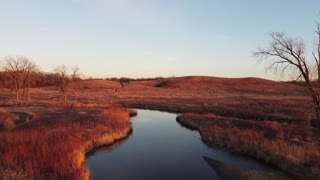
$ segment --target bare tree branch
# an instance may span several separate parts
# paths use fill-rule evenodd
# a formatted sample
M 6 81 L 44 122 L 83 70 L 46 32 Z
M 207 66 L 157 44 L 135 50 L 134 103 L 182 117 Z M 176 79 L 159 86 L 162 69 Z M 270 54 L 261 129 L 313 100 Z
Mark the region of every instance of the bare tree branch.
M 62 65 L 55 68 L 54 71 L 57 75 L 57 78 L 56 83 L 63 95 L 63 99 L 66 101 L 69 95 L 74 89 L 74 84 L 80 77 L 79 69 L 80 68 L 76 67 L 69 68 L 64 65 Z
M 271 71 L 272 69 L 276 71 L 281 68 L 281 74 L 285 73 L 289 68 L 293 68 L 299 72 L 297 79 L 303 78 L 306 83 L 310 95 L 313 101 L 315 107 L 317 118 L 319 130 L 320 130 L 320 73 L 320 67 L 319 63 L 320 59 L 320 26 L 317 22 L 317 28 L 316 32 L 318 37 L 317 52 L 318 58 L 313 51 L 313 58 L 316 63 L 316 67 L 318 83 L 317 87 L 315 87 L 311 77 L 313 68 L 311 68 L 314 64 L 305 57 L 305 45 L 301 39 L 295 39 L 289 38 L 283 33 L 270 33 L 271 41 L 268 48 L 264 49 L 258 49 L 258 51 L 252 54 L 257 57 L 261 60 L 270 60 L 271 64 L 266 68 Z
M 30 77 L 30 73 L 37 70 L 38 69 L 36 65 L 36 64 L 31 61 L 26 57 L 22 56 L 18 56 L 14 57 L 13 56 L 9 56 L 4 58 L 4 64 L 2 68 L 5 71 L 11 74 L 11 80 L 12 80 L 15 87 L 16 95 L 16 100 L 19 101 L 20 99 L 20 91 L 22 87 L 26 88 L 28 85 L 28 100 L 30 100 L 29 89 Z

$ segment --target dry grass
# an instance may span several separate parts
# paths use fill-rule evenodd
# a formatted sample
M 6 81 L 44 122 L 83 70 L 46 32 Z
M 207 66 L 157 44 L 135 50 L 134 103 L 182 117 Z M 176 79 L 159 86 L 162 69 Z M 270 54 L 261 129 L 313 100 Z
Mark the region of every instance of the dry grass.
M 289 84 L 266 80 L 255 78 L 227 78 L 205 77 L 183 77 L 179 78 L 170 78 L 150 81 L 132 82 L 126 84 L 125 88 L 113 93 L 109 97 L 115 102 L 128 107 L 162 110 L 167 111 L 181 113 L 187 112 L 202 113 L 213 113 L 222 116 L 234 117 L 243 119 L 275 121 L 284 122 L 302 125 L 310 125 L 313 114 L 311 100 L 307 95 L 306 89 Z M 160 83 L 164 86 L 157 87 Z
M 85 107 L 94 106 L 99 106 L 110 103 L 128 107 L 152 109 L 181 113 L 181 112 L 212 113 L 223 116 L 234 117 L 245 119 L 260 120 L 269 120 L 299 124 L 300 125 L 309 125 L 311 121 L 313 113 L 311 100 L 308 96 L 305 88 L 284 83 L 255 78 L 227 78 L 205 77 L 181 77 L 177 78 L 168 78 L 146 81 L 135 81 L 124 83 L 126 87 L 122 88 L 118 82 L 107 80 L 85 80 L 80 82 L 76 92 L 70 96 L 70 102 L 74 102 L 75 105 Z M 31 90 L 31 96 L 33 100 L 28 106 L 47 106 L 48 104 L 60 106 L 61 102 L 61 95 L 55 88 L 49 87 L 44 88 L 35 88 Z M 10 100 L 14 99 L 14 94 L 6 89 L 1 90 L 0 106 L 11 106 L 16 104 Z M 158 87 L 159 83 L 165 86 Z
M 181 113 L 189 112 L 198 113 L 212 113 L 229 118 L 222 118 L 213 125 L 207 124 L 207 137 L 213 137 L 213 141 L 221 140 L 220 144 L 236 151 L 240 150 L 247 154 L 253 153 L 253 156 L 263 159 L 274 164 L 286 165 L 290 163 L 316 167 L 312 162 L 312 158 L 320 158 L 317 153 L 318 146 L 312 143 L 318 142 L 318 136 L 310 126 L 313 118 L 312 103 L 306 92 L 305 88 L 288 84 L 255 78 L 226 78 L 204 77 L 182 77 L 180 78 L 167 78 L 148 81 L 134 81 L 125 83 L 124 88 L 117 82 L 105 80 L 88 80 L 80 82 L 76 92 L 70 96 L 70 101 L 66 105 L 61 99 L 61 95 L 54 87 L 34 88 L 31 92 L 32 101 L 27 104 L 23 102 L 13 102 L 14 94 L 7 89 L 1 89 L 0 105 L 9 109 L 15 107 L 27 106 L 35 109 L 39 107 L 44 108 L 61 107 L 77 109 L 82 108 L 98 108 L 107 107 L 113 104 L 129 107 L 160 110 Z M 41 175 L 47 174 L 57 179 L 69 176 L 77 177 L 77 173 L 84 175 L 89 173 L 84 166 L 78 164 L 85 158 L 79 155 L 80 150 L 92 143 L 89 138 L 99 138 L 105 132 L 112 135 L 128 126 L 128 122 L 119 124 L 110 120 L 103 121 L 95 116 L 89 116 L 101 112 L 94 112 L 79 116 L 77 110 L 67 111 L 58 111 L 54 110 L 54 114 L 39 114 L 40 120 L 21 127 L 9 133 L 0 135 L 0 153 L 11 153 L 3 148 L 3 144 L 9 143 L 16 155 L 12 161 L 7 160 L 0 163 L 2 168 L 16 172 L 22 170 L 28 174 Z M 41 159 L 50 159 L 51 155 L 59 157 L 68 157 L 69 159 L 76 158 L 67 162 L 60 160 L 55 161 L 54 165 L 34 168 L 37 161 L 44 164 Z M 19 156 L 19 150 L 12 145 L 20 146 L 19 142 L 30 142 L 35 144 L 23 147 Z M 72 161 L 70 168 L 60 171 L 58 166 Z M 49 138 L 65 138 L 70 144 L 52 140 Z M 34 151 L 39 152 L 39 157 L 27 156 Z M 54 153 L 43 154 L 49 147 Z M 198 122 L 194 120 L 188 122 L 197 126 Z M 246 119 L 241 122 L 237 119 Z
M 90 173 L 84 164 L 85 158 L 85 153 L 96 146 L 111 143 L 116 140 L 125 137 L 131 130 L 131 126 L 128 111 L 123 109 L 111 109 L 101 112 L 97 110 L 79 109 L 73 109 L 71 113 L 65 110 L 61 110 L 53 112 L 45 112 L 38 116 L 42 117 L 29 124 L 11 131 L 0 134 L 0 178 L 9 179 L 21 179 L 25 178 L 48 179 L 89 179 Z M 62 119 L 65 114 L 66 118 Z
M 308 129 L 290 125 L 273 122 L 262 122 L 242 120 L 231 118 L 225 118 L 213 115 L 204 115 L 186 114 L 179 117 L 177 120 L 183 124 L 199 130 L 205 142 L 217 146 L 224 147 L 235 152 L 247 155 L 263 160 L 267 163 L 270 163 L 278 167 L 282 170 L 299 179 L 320 179 L 320 158 L 319 133 L 315 130 L 311 128 Z

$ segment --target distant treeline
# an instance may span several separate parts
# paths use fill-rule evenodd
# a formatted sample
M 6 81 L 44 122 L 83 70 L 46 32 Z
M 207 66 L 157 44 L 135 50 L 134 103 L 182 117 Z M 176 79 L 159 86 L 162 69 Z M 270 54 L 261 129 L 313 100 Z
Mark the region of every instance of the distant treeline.
M 123 77 L 119 78 L 114 77 L 110 78 L 106 78 L 106 80 L 108 80 L 120 82 L 124 82 L 137 81 L 148 81 L 153 80 L 164 79 L 164 77 L 160 77 L 148 78 L 133 78 Z
M 55 73 L 41 72 L 32 72 L 30 75 L 30 87 L 33 88 L 38 87 L 55 86 L 57 83 L 57 79 L 59 79 L 59 74 Z M 15 83 L 14 82 L 11 73 L 3 71 L 0 71 L 0 88 L 14 88 Z M 111 78 L 105 78 L 105 80 L 109 80 L 118 82 L 122 82 L 141 81 L 146 81 L 153 80 L 164 79 L 164 77 L 144 78 L 131 78 L 123 77 L 119 78 L 113 77 Z M 101 78 L 94 78 L 90 77 L 89 79 L 104 80 Z M 77 80 L 81 80 L 80 78 Z
M 51 86 L 55 86 L 57 85 L 57 81 L 59 78 L 59 74 L 55 73 L 37 72 L 32 72 L 30 75 L 30 80 L 29 84 L 31 88 L 40 87 Z M 8 88 L 12 89 L 15 88 L 14 78 L 12 78 L 12 74 L 8 72 L 0 71 L 0 88 Z

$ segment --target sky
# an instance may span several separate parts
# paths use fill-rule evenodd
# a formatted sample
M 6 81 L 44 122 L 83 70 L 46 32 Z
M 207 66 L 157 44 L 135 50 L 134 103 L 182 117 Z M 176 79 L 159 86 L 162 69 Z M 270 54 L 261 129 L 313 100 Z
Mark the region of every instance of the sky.
M 315 22 L 320 20 L 320 0 L 302 1 L 298 0 L 175 0 L 0 0 L 0 58 L 20 55 L 28 57 L 38 64 L 43 71 L 52 71 L 55 67 L 63 64 L 69 66 L 78 66 L 84 75 L 101 78 L 116 77 L 130 77 L 135 78 L 164 76 L 162 77 L 197 75 L 228 77 L 257 77 L 270 79 L 281 80 L 279 76 L 271 72 L 266 72 L 267 63 L 259 63 L 252 53 L 260 47 L 267 47 L 270 39 L 268 34 L 272 32 L 285 32 L 290 36 L 303 38 L 309 51 L 313 50 L 312 44 L 315 39 Z

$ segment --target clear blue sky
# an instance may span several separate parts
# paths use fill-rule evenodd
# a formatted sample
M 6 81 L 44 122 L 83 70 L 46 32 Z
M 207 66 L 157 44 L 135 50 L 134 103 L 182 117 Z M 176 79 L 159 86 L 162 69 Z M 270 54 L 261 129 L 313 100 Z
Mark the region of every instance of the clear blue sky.
M 0 58 L 10 55 L 23 55 L 31 58 L 46 71 L 51 71 L 56 65 L 77 65 L 85 75 L 97 77 L 146 77 L 167 76 L 202 75 L 232 77 L 242 77 L 255 76 L 265 78 L 275 78 L 274 74 L 265 72 L 264 68 L 266 64 L 259 64 L 251 55 L 258 47 L 265 47 L 268 43 L 268 33 L 275 31 L 285 32 L 291 36 L 303 37 L 310 51 L 313 40 L 316 20 L 320 20 L 320 0 L 303 1 L 299 0 L 177 0 L 0 0 Z

